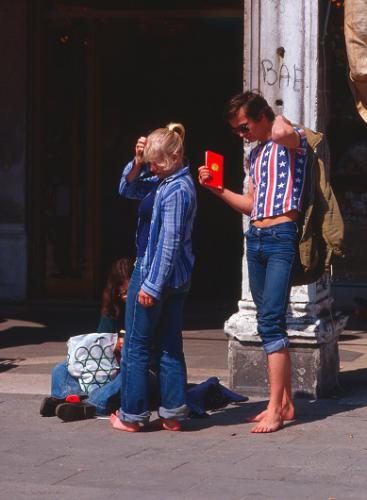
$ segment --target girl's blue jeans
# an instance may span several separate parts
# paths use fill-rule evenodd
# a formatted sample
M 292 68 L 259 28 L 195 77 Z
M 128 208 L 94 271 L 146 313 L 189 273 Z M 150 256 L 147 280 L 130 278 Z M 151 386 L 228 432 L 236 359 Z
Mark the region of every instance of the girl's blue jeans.
M 182 322 L 184 301 L 188 291 L 189 284 L 177 289 L 166 289 L 163 293 L 162 298 L 155 301 L 153 307 L 144 307 L 138 303 L 138 294 L 142 285 L 141 266 L 141 259 L 138 260 L 129 283 L 126 306 L 125 323 L 126 330 L 121 365 L 121 407 L 119 416 L 122 421 L 131 422 L 146 422 L 150 416 L 149 366 L 154 356 L 158 372 L 158 381 L 160 396 L 159 415 L 164 418 L 170 418 L 181 420 L 186 417 L 188 410 L 186 403 L 186 385 L 187 377 L 182 338 Z
M 257 309 L 258 332 L 262 339 L 264 348 L 267 354 L 279 351 L 289 345 L 286 329 L 286 315 L 291 287 L 293 267 L 298 253 L 298 231 L 296 222 L 286 222 L 266 228 L 257 228 L 253 224 L 245 234 L 246 240 L 248 269 L 250 290 Z
M 108 415 L 118 407 L 120 398 L 121 379 L 121 375 L 119 374 L 111 381 L 99 388 L 95 389 L 88 395 L 84 392 L 82 390 L 77 379 L 69 374 L 66 361 L 58 364 L 52 369 L 51 390 L 51 396 L 59 399 L 63 399 L 67 396 L 71 394 L 87 396 L 87 402 L 96 406 L 96 415 Z

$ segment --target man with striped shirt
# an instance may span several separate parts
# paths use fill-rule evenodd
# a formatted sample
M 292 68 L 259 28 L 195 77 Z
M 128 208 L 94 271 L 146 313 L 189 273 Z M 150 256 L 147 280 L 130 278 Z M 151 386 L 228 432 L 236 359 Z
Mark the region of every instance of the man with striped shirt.
M 270 397 L 267 409 L 252 419 L 256 424 L 252 431 L 256 433 L 273 432 L 279 430 L 283 425 L 284 420 L 294 420 L 295 414 L 291 393 L 291 364 L 288 348 L 289 342 L 286 330 L 286 314 L 291 286 L 293 267 L 298 251 L 298 231 L 297 220 L 302 209 L 307 159 L 307 141 L 303 130 L 292 126 L 290 122 L 282 116 L 276 116 L 266 100 L 259 93 L 249 91 L 232 97 L 226 108 L 225 117 L 235 134 L 249 142 L 257 142 L 250 155 L 250 173 L 248 194 L 235 193 L 227 189 L 215 189 L 205 185 L 211 174 L 206 166 L 199 167 L 199 183 L 210 190 L 235 210 L 250 216 L 250 226 L 245 236 L 250 288 L 257 309 L 258 331 L 262 339 L 268 362 L 268 372 L 270 387 Z

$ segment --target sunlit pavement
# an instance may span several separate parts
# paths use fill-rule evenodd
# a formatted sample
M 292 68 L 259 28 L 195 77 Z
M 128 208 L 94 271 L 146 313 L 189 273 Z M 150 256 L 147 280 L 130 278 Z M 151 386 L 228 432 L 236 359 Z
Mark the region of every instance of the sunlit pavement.
M 211 414 L 209 418 L 188 421 L 183 432 L 154 431 L 148 428 L 136 435 L 112 430 L 107 419 L 96 419 L 63 424 L 58 418 L 42 418 L 39 414 L 39 406 L 44 394 L 48 394 L 51 367 L 66 356 L 65 340 L 71 335 L 91 331 L 99 318 L 94 306 L 80 306 L 49 307 L 33 305 L 29 307 L 4 306 L 1 316 L 5 320 L 0 323 L 0 415 L 1 422 L 0 459 L 1 498 L 99 499 L 103 498 L 144 499 L 290 499 L 366 499 L 367 438 L 367 334 L 359 330 L 347 330 L 340 340 L 341 369 L 340 386 L 334 398 L 316 401 L 297 400 L 298 419 L 285 425 L 281 431 L 264 436 L 249 433 L 253 424 L 245 424 L 246 418 L 263 408 L 266 402 L 256 397 L 239 405 L 232 405 Z M 190 319 L 193 327 L 184 331 L 184 343 L 190 381 L 199 382 L 215 374 L 225 385 L 228 381 L 226 337 L 218 324 L 208 321 L 210 328 L 205 328 L 205 317 Z

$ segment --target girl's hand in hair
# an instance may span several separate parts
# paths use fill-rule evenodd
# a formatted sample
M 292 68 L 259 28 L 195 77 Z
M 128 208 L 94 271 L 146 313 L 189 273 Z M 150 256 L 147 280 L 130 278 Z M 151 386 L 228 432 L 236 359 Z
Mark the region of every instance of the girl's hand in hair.
M 144 149 L 146 145 L 147 139 L 146 137 L 140 137 L 137 142 L 135 146 L 135 155 L 132 169 L 126 178 L 128 182 L 132 182 L 140 174 L 141 168 L 143 165 L 143 155 Z
M 146 145 L 147 139 L 146 137 L 140 137 L 137 142 L 136 146 L 135 147 L 135 163 L 140 166 L 143 164 L 143 155 L 144 149 Z

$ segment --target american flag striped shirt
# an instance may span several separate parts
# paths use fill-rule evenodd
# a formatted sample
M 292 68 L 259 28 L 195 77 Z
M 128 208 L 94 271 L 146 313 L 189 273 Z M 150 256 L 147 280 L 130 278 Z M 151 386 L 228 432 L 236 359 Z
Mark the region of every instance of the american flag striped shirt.
M 294 149 L 289 149 L 270 140 L 255 147 L 250 154 L 250 175 L 252 179 L 253 189 L 253 208 L 251 214 L 251 220 L 257 220 L 273 216 L 281 215 L 293 210 L 301 211 L 302 207 L 302 199 L 305 181 L 305 172 L 307 160 L 307 139 L 305 133 L 301 128 L 294 128 L 300 137 L 300 144 L 298 148 Z

